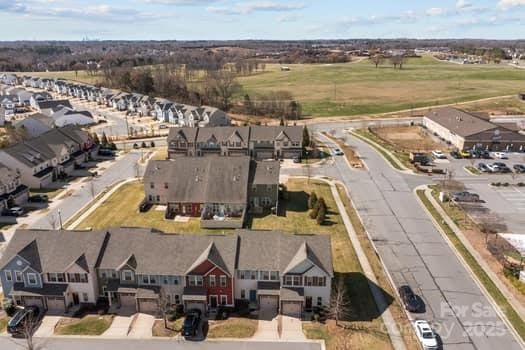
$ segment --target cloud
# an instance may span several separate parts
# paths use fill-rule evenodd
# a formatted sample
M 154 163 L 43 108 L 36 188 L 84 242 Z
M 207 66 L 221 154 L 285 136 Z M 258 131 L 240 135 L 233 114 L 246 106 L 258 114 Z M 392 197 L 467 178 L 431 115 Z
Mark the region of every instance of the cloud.
M 520 7 L 525 6 L 525 0 L 499 0 L 498 5 L 498 7 L 505 10 L 516 7 Z
M 306 5 L 302 3 L 283 4 L 270 1 L 253 1 L 255 2 L 237 3 L 230 7 L 221 7 L 211 6 L 206 9 L 209 12 L 217 14 L 228 15 L 233 15 L 250 14 L 256 12 L 285 12 L 294 11 L 302 9 L 306 7 Z
M 429 16 L 438 16 L 446 14 L 447 11 L 446 10 L 442 8 L 435 7 L 427 10 L 426 13 Z
M 458 0 L 455 5 L 456 9 L 461 10 L 463 10 L 468 9 L 473 7 L 473 6 L 469 1 L 465 0 Z
M 277 17 L 277 21 L 282 23 L 287 22 L 294 22 L 298 21 L 301 17 L 301 16 L 293 14 L 285 14 Z
M 218 0 L 146 0 L 145 2 L 147 3 L 165 5 L 171 5 L 188 6 L 192 6 L 207 5 L 215 2 Z

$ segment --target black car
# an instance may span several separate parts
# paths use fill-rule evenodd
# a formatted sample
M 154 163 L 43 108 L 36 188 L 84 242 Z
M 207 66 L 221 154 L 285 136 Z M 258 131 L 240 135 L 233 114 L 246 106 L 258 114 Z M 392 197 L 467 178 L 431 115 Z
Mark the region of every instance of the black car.
M 421 312 L 423 308 L 422 300 L 418 297 L 416 295 L 409 286 L 405 285 L 404 285 L 399 288 L 399 293 L 405 307 L 409 312 Z
M 490 171 L 486 164 L 482 163 L 479 163 L 477 166 L 478 170 L 480 170 L 482 172 L 488 172 Z
M 461 154 L 457 151 L 453 151 L 449 154 L 455 159 L 460 159 L 462 158 Z
M 511 173 L 512 171 L 509 167 L 505 166 L 504 167 L 500 167 L 500 172 L 503 173 Z
M 525 171 L 525 166 L 524 166 L 520 164 L 515 164 L 513 167 L 516 173 L 524 173 Z
M 43 194 L 37 194 L 29 197 L 29 202 L 40 203 L 47 203 L 49 199 L 47 195 Z
M 7 332 L 13 336 L 24 336 L 24 334 L 29 327 L 36 330 L 36 326 L 40 320 L 41 316 L 41 312 L 37 306 L 26 306 L 25 308 L 18 311 L 15 314 L 8 323 L 7 328 Z
M 114 156 L 114 151 L 109 149 L 99 149 L 98 154 L 101 156 Z
M 182 335 L 185 337 L 192 337 L 197 335 L 197 333 L 199 326 L 201 322 L 201 311 L 197 309 L 194 309 L 189 311 L 184 320 L 182 328 Z

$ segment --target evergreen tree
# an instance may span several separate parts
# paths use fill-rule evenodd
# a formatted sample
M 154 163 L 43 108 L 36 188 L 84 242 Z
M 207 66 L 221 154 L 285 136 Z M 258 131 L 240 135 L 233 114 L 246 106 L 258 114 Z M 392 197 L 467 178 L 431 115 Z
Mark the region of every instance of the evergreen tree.
M 326 217 L 326 206 L 320 206 L 320 207 L 317 214 L 316 219 L 317 223 L 320 225 L 324 224 Z
M 104 146 L 107 146 L 108 144 L 108 139 L 105 133 L 106 132 L 103 132 L 101 140 L 101 144 Z
M 310 146 L 310 135 L 308 130 L 306 126 L 303 129 L 303 137 L 302 144 L 303 142 L 303 147 L 307 147 Z
M 94 144 L 99 145 L 100 145 L 100 140 L 97 133 L 93 133 L 92 138 Z
M 284 118 L 285 117 L 281 117 L 280 120 L 280 126 L 284 126 L 285 125 Z
M 309 195 L 308 207 L 309 209 L 313 209 L 316 205 L 318 200 L 317 196 L 315 192 L 312 192 L 310 196 Z

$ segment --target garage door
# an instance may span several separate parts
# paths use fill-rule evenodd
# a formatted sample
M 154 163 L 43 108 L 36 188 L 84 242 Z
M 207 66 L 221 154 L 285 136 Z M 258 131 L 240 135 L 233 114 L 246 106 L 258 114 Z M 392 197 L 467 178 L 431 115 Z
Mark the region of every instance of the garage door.
M 135 294 L 131 293 L 120 293 L 120 303 L 121 307 L 127 307 L 134 308 L 136 307 Z
M 299 157 L 301 155 L 300 152 L 294 151 L 287 151 L 283 152 L 283 158 L 290 159 L 294 159 L 292 158 Z
M 260 301 L 260 309 L 264 311 L 270 311 L 277 312 L 278 306 L 278 297 L 274 296 L 260 296 L 259 303 Z
M 139 306 L 138 311 L 142 313 L 156 314 L 159 311 L 158 302 L 156 299 L 140 299 L 138 300 L 138 304 Z
M 257 159 L 273 159 L 273 152 L 264 152 L 258 151 L 256 155 Z
M 39 308 L 43 310 L 44 308 L 43 299 L 41 298 L 33 298 L 28 297 L 24 298 L 23 304 L 26 306 L 34 305 L 39 307 Z
M 62 297 L 47 297 L 47 306 L 48 312 L 57 313 L 64 313 L 65 311 L 65 305 L 64 298 Z
M 283 302 L 282 305 L 282 314 L 287 316 L 300 318 L 301 316 L 301 303 L 289 302 Z
M 192 309 L 198 309 L 205 313 L 206 309 L 206 305 L 205 302 L 187 301 L 185 303 L 185 311 L 188 311 Z

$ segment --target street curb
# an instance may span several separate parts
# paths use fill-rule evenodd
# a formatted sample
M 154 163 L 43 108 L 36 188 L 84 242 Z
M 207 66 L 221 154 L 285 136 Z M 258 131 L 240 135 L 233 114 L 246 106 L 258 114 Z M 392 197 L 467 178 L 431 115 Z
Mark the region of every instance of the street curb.
M 428 196 L 427 190 L 430 190 L 427 185 L 420 185 L 413 190 L 415 196 L 417 197 L 418 201 L 427 214 L 458 259 L 470 275 L 473 280 L 491 304 L 498 315 L 505 323 L 513 335 L 515 339 L 520 346 L 525 349 L 525 343 L 501 309 L 499 305 L 495 301 L 492 296 L 481 282 L 470 266 L 459 252 L 443 230 L 441 226 L 421 200 L 417 194 L 417 190 L 424 190 L 424 194 L 434 208 L 438 213 L 441 216 L 438 209 L 434 205 Z M 470 254 L 472 254 L 468 248 L 463 243 L 459 236 L 458 238 Z M 480 265 L 483 270 L 492 280 L 492 276 Z M 505 295 L 504 294 L 505 299 L 514 308 Z M 450 228 L 453 231 L 452 227 L 445 222 Z M 497 284 L 493 281 L 497 285 Z

